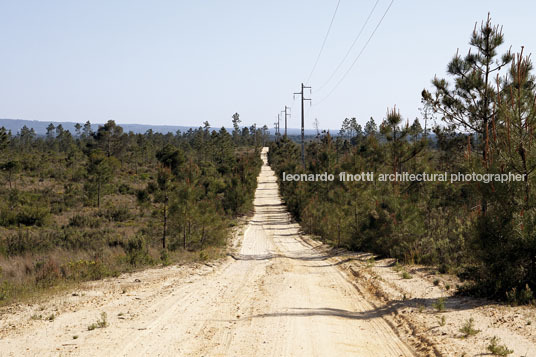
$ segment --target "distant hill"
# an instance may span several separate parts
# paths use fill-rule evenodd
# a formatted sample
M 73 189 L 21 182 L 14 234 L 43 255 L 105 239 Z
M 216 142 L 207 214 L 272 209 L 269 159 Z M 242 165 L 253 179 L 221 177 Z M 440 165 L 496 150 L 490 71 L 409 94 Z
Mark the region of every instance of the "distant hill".
M 55 126 L 62 125 L 65 130 L 69 130 L 71 133 L 75 133 L 75 128 L 76 122 L 54 122 L 56 121 L 49 122 L 32 120 L 12 119 L 0 119 L 0 126 L 12 131 L 13 134 L 17 134 L 23 126 L 34 129 L 37 135 L 45 135 L 47 126 L 51 123 Z M 151 129 L 156 132 L 165 133 L 171 132 L 175 133 L 177 130 L 186 131 L 191 128 L 196 128 L 198 127 L 176 126 L 155 125 L 133 124 L 119 124 L 125 132 L 144 133 L 148 130 Z M 99 125 L 103 125 L 103 123 L 98 124 L 92 124 L 92 128 L 95 132 L 98 129 Z M 79 123 L 83 125 L 85 123 Z
M 61 124 L 65 130 L 69 130 L 74 135 L 76 122 L 55 122 L 15 119 L 0 119 L 0 127 L 4 127 L 9 130 L 15 135 L 23 126 L 27 126 L 29 128 L 33 128 L 37 135 L 45 135 L 47 126 L 51 123 L 55 126 Z M 144 133 L 151 128 L 155 132 L 166 134 L 170 132 L 175 133 L 179 130 L 182 132 L 189 130 L 190 128 L 195 129 L 201 126 L 184 126 L 162 125 L 136 124 L 119 124 L 125 132 Z M 288 135 L 300 135 L 300 129 L 290 128 L 287 131 Z M 309 129 L 305 129 L 305 135 L 315 135 L 317 131 Z M 103 125 L 103 123 L 98 124 L 92 124 L 92 129 L 96 131 L 99 125 Z M 270 134 L 274 134 L 274 129 L 270 128 Z M 232 131 L 232 128 L 225 128 L 229 131 Z M 219 129 L 219 127 L 213 127 L 213 129 Z M 335 134 L 336 130 L 331 132 Z M 83 125 L 85 123 L 79 123 Z

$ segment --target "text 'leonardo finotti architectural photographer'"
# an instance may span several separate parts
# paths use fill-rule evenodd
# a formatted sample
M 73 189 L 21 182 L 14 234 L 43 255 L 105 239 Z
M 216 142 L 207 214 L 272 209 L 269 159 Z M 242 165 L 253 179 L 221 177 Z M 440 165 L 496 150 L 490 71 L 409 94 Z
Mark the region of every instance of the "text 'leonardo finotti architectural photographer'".
M 374 181 L 376 176 L 378 182 L 409 182 L 413 181 L 422 182 L 448 182 L 452 183 L 459 182 L 481 182 L 485 183 L 494 182 L 519 182 L 525 180 L 525 175 L 511 173 L 513 172 L 498 174 L 482 174 L 473 172 L 471 173 L 450 173 L 446 172 L 442 173 L 419 173 L 399 172 L 391 174 L 382 173 L 375 175 L 375 172 L 363 172 L 354 174 L 343 172 L 336 174 L 328 173 L 304 174 L 294 174 L 282 172 L 282 181 L 326 182 L 335 181 L 336 176 L 340 182 L 370 182 Z

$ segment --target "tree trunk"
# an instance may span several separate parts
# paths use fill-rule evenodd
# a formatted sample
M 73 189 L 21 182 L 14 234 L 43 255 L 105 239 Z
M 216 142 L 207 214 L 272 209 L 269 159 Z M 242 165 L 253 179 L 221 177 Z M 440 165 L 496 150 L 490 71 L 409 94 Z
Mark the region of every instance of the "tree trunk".
M 167 196 L 166 198 L 166 202 L 164 203 L 163 218 L 163 229 L 162 244 L 162 248 L 165 249 L 166 249 L 166 242 L 167 224 Z
M 519 155 L 520 154 L 522 161 L 524 177 L 525 200 L 525 205 L 528 209 L 530 190 L 528 178 L 528 172 L 526 156 L 526 152 L 521 143 L 520 146 L 518 150 Z
M 186 225 L 184 225 L 183 232 L 183 249 L 186 250 Z
M 200 244 L 201 242 L 201 249 L 203 249 L 203 246 L 205 238 L 205 225 L 203 225 L 202 228 L 202 234 Z
M 341 228 L 340 219 L 339 217 L 338 224 L 338 239 L 337 248 L 340 248 L 341 238 Z
M 489 73 L 490 74 L 489 60 L 486 65 L 484 96 L 484 102 L 483 131 L 484 143 L 483 154 L 483 159 L 486 171 L 488 171 L 488 155 L 487 151 L 488 147 L 488 109 L 489 103 L 488 92 Z M 482 214 L 485 215 L 487 210 L 487 200 L 484 194 L 482 202 Z M 489 34 L 486 38 L 486 53 L 489 53 Z
M 97 207 L 100 208 L 100 197 L 101 183 L 99 179 L 98 183 L 97 192 Z

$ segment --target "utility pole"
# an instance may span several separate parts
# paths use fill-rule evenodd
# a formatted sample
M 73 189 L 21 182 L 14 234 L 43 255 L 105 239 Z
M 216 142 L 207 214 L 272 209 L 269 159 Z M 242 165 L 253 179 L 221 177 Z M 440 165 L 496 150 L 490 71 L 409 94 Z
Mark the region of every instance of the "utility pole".
M 301 97 L 301 154 L 302 164 L 305 169 L 305 159 L 304 140 L 304 101 L 309 100 L 307 101 L 311 101 L 311 99 L 309 98 L 304 98 L 304 89 L 311 89 L 311 87 L 306 86 L 305 87 L 303 83 L 301 83 L 301 91 L 297 93 L 294 93 L 294 97 L 296 95 L 300 95 Z
M 285 125 L 285 127 L 284 136 L 287 137 L 287 119 L 289 115 L 290 117 L 290 113 L 287 113 L 287 109 L 288 110 L 291 108 L 285 105 L 284 111 L 281 112 L 284 113 Z
M 276 137 L 279 138 L 280 136 L 280 115 L 278 112 L 277 128 L 276 133 Z

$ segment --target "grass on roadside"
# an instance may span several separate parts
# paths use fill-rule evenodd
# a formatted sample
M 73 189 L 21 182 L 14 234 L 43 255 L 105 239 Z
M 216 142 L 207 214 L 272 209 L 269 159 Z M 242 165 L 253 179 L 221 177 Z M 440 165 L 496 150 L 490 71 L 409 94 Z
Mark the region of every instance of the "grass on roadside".
M 90 324 L 88 327 L 88 331 L 90 331 L 94 330 L 98 328 L 104 328 L 108 326 L 107 316 L 106 312 L 102 312 L 101 315 L 100 319 L 99 319 L 94 323 Z
M 445 311 L 445 299 L 446 298 L 442 297 L 438 299 L 433 303 L 433 307 L 439 312 L 441 312 Z
M 467 320 L 459 331 L 465 336 L 462 336 L 466 338 L 472 336 L 473 336 L 479 333 L 481 331 L 474 328 L 474 320 L 475 319 L 471 318 Z
M 510 354 L 514 353 L 514 351 L 509 349 L 506 345 L 499 345 L 500 341 L 498 337 L 494 336 L 491 340 L 489 345 L 487 346 L 487 350 L 491 353 L 496 356 L 507 356 Z

